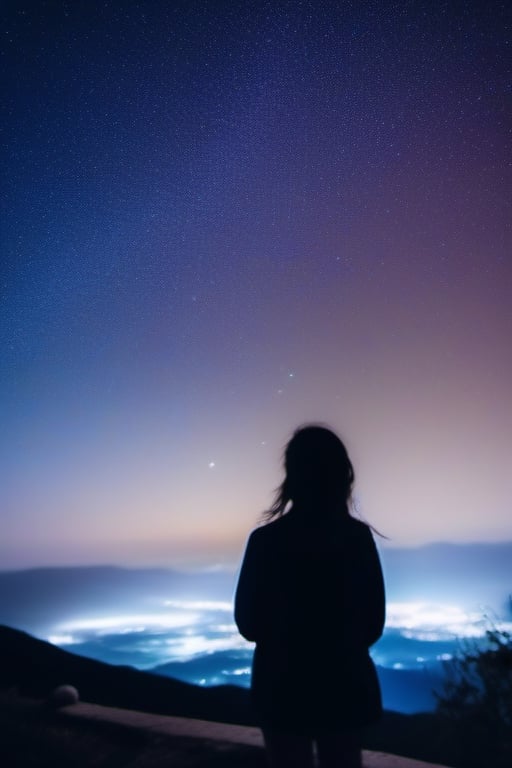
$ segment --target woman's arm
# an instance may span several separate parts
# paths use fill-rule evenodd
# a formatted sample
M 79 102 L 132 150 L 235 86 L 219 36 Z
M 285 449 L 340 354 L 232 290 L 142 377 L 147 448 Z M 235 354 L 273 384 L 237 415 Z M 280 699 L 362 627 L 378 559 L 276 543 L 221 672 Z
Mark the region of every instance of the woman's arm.
M 367 643 L 369 647 L 375 643 L 381 636 L 383 632 L 385 621 L 385 591 L 383 575 L 379 555 L 371 532 L 368 528 L 368 541 L 366 553 L 366 561 L 365 565 L 367 576 L 367 590 L 366 599 L 367 621 Z
M 260 558 L 258 554 L 259 548 L 257 540 L 257 531 L 254 531 L 249 538 L 243 560 L 236 590 L 234 617 L 238 628 L 243 637 L 250 641 L 257 641 L 259 622 L 258 618 L 259 614 L 258 605 L 261 598 L 259 594 L 258 585 L 260 580 L 258 575 L 261 567 Z

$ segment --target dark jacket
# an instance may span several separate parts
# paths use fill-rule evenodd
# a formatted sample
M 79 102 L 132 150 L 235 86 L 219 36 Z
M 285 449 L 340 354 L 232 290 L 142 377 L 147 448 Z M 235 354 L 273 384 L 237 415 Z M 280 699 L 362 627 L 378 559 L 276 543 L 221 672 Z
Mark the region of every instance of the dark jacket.
M 235 600 L 235 619 L 242 636 L 256 643 L 253 665 L 252 686 L 254 702 L 262 724 L 296 730 L 341 730 L 358 727 L 375 720 L 381 712 L 380 690 L 374 666 L 367 649 L 382 635 L 384 623 L 384 585 L 378 553 L 369 527 L 347 515 L 317 521 L 293 509 L 284 516 L 254 531 L 250 536 L 241 569 Z

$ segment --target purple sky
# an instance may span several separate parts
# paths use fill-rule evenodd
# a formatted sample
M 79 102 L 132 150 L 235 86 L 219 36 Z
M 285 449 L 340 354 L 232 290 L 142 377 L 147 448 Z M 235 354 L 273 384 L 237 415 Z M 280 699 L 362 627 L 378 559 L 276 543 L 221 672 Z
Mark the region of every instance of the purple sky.
M 1 52 L 7 75 L 3 133 L 1 385 L 1 568 L 60 563 L 187 564 L 237 562 L 246 536 L 280 480 L 281 449 L 295 427 L 308 420 L 326 421 L 344 437 L 357 469 L 357 508 L 397 546 L 441 540 L 470 541 L 512 539 L 512 455 L 511 16 L 504 3 L 432 3 L 242 2 L 8 2 Z

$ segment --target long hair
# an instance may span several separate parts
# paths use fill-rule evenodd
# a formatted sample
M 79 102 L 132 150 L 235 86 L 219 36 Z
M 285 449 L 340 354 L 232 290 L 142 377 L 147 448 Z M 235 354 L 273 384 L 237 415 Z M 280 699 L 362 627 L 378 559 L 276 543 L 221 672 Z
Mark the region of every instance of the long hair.
M 322 425 L 312 424 L 297 429 L 286 446 L 284 454 L 284 462 L 285 478 L 277 490 L 273 504 L 264 514 L 264 519 L 268 521 L 284 514 L 290 502 L 298 508 L 309 510 L 315 509 L 315 513 L 320 517 L 324 514 L 333 513 L 350 516 L 350 505 L 352 490 L 355 478 L 354 469 L 345 446 L 339 437 L 330 429 Z

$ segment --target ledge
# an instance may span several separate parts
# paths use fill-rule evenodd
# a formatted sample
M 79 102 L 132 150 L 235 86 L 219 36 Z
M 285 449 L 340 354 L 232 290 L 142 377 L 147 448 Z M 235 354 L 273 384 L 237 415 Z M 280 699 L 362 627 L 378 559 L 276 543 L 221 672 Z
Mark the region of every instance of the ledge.
M 184 737 L 215 741 L 263 748 L 263 741 L 260 730 L 254 727 L 227 724 L 180 717 L 173 717 L 103 706 L 84 702 L 80 702 L 60 709 L 67 716 L 109 722 L 132 728 L 141 729 L 160 735 L 172 737 Z M 364 750 L 363 755 L 364 768 L 449 768 L 441 765 L 389 754 Z

